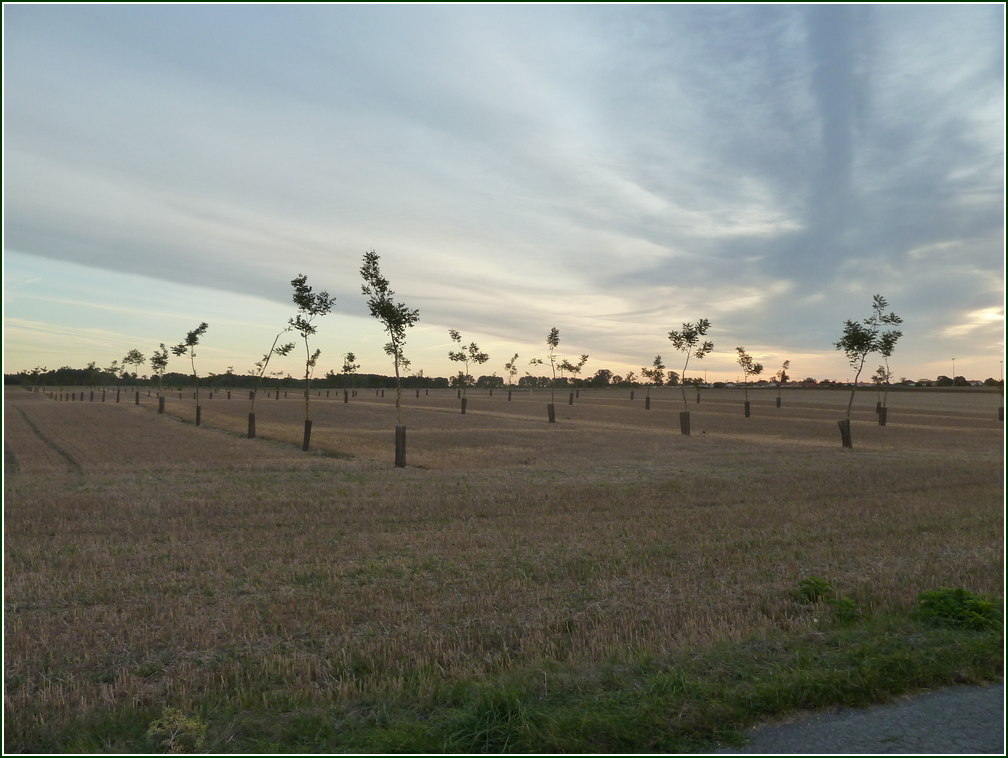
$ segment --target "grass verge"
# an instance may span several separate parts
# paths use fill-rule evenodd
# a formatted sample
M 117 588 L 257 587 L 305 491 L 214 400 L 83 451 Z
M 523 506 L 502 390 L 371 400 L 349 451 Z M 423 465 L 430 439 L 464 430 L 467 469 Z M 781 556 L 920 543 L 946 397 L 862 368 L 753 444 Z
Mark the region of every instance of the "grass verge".
M 242 691 L 189 699 L 189 712 L 120 706 L 65 725 L 60 732 L 49 731 L 37 714 L 5 712 L 5 746 L 8 751 L 163 752 L 175 745 L 199 744 L 211 752 L 503 753 L 508 752 L 703 752 L 716 741 L 740 746 L 744 728 L 789 711 L 836 706 L 860 706 L 886 701 L 905 692 L 957 684 L 977 684 L 1003 675 L 1003 635 L 1000 629 L 976 630 L 935 626 L 908 614 L 866 617 L 855 624 L 838 624 L 804 635 L 774 635 L 660 660 L 645 655 L 635 660 L 612 660 L 584 670 L 546 661 L 539 667 L 479 681 L 431 684 L 430 678 L 417 675 L 418 686 L 390 698 L 378 695 L 349 702 L 333 697 L 329 703 L 297 703 L 274 686 L 257 688 L 251 676 Z

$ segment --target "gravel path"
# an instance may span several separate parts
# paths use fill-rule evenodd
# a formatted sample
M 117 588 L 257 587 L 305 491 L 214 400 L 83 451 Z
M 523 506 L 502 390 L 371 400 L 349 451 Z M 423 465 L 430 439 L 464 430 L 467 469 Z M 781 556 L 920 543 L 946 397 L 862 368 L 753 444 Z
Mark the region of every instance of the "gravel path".
M 752 742 L 741 748 L 724 748 L 715 752 L 721 754 L 982 754 L 1005 755 L 1005 686 L 1002 682 L 988 686 L 955 687 L 905 697 L 894 703 L 859 709 L 846 708 L 814 713 L 798 714 L 786 723 L 757 726 L 747 734 Z

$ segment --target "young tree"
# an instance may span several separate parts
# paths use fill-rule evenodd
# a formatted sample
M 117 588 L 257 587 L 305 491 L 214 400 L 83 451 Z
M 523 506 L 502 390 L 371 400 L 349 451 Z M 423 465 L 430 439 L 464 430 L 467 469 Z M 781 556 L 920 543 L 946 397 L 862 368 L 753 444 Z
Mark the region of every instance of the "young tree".
M 343 376 L 344 402 L 347 402 L 348 394 L 348 388 L 352 378 L 360 367 L 360 364 L 356 363 L 356 355 L 352 352 L 348 352 L 343 356 L 344 360 L 341 372 Z
M 571 384 L 575 384 L 575 380 L 577 380 L 581 371 L 586 363 L 589 357 L 587 354 L 582 354 L 578 363 L 574 364 L 565 358 L 558 366 L 562 372 L 566 371 L 571 373 L 572 377 Z
M 556 370 L 560 364 L 560 360 L 555 351 L 559 344 L 560 339 L 558 328 L 552 328 L 547 337 L 548 355 L 548 360 L 551 367 L 552 377 L 549 381 L 549 385 L 551 392 L 551 401 L 548 406 L 549 423 L 555 423 L 555 398 Z M 544 365 L 545 361 L 539 358 L 534 358 L 530 360 L 530 365 Z
M 306 351 L 305 386 L 305 408 L 306 412 L 303 444 L 302 449 L 306 452 L 309 447 L 311 427 L 309 395 L 310 395 L 310 379 L 321 353 L 317 348 L 313 354 L 310 350 L 308 338 L 316 334 L 317 330 L 314 324 L 314 320 L 329 313 L 336 301 L 336 297 L 330 297 L 326 291 L 313 293 L 311 286 L 307 285 L 307 276 L 300 274 L 290 282 L 294 289 L 293 301 L 298 308 L 298 313 L 288 323 L 290 328 L 299 333 L 305 345 Z
M 649 380 L 647 387 L 646 402 L 646 408 L 650 409 L 650 386 L 655 385 L 660 386 L 664 381 L 664 370 L 666 367 L 663 363 L 660 355 L 656 355 L 651 368 L 643 367 L 641 371 L 643 376 Z
M 714 349 L 713 342 L 706 340 L 701 343 L 700 338 L 705 336 L 710 327 L 710 322 L 706 319 L 701 319 L 694 323 L 682 323 L 682 330 L 669 332 L 668 337 L 676 349 L 685 354 L 685 361 L 682 375 L 682 394 L 684 405 L 684 409 L 680 414 L 681 434 L 690 435 L 690 416 L 687 403 L 685 388 L 687 384 L 686 372 L 690 356 L 700 360 Z M 697 387 L 699 392 L 699 378 L 697 378 Z
M 179 358 L 188 354 L 191 361 L 195 385 L 196 415 L 196 424 L 200 425 L 200 410 L 198 388 L 198 375 L 195 368 L 194 357 L 195 359 L 195 347 L 198 345 L 200 337 L 206 333 L 208 326 L 207 322 L 202 322 L 197 328 L 187 333 L 186 340 L 171 348 L 172 353 Z
M 749 404 L 747 391 L 748 389 L 748 376 L 757 376 L 762 373 L 763 367 L 761 363 L 754 362 L 751 356 L 745 351 L 745 347 L 736 347 L 737 353 L 737 361 L 744 373 L 744 383 L 746 416 L 749 416 Z
M 344 376 L 344 387 L 346 387 L 350 379 L 357 371 L 360 367 L 360 364 L 356 363 L 356 355 L 352 352 L 348 352 L 343 356 L 344 360 L 341 372 Z
M 126 366 L 134 366 L 133 375 L 134 381 L 136 377 L 136 369 L 143 364 L 146 360 L 145 356 L 137 349 L 130 349 L 122 361 L 124 375 L 127 375 L 127 371 Z
M 877 408 L 882 408 L 882 387 L 884 383 L 888 381 L 890 374 L 884 365 L 879 365 L 875 373 L 872 375 L 871 380 L 876 386 L 877 390 Z
M 256 437 L 254 402 L 258 395 L 258 389 L 263 377 L 272 375 L 267 372 L 269 362 L 274 355 L 287 356 L 292 352 L 295 346 L 294 341 L 278 345 L 279 339 L 291 330 L 288 326 L 282 330 L 276 335 L 269 351 L 258 361 L 254 365 L 253 374 L 254 372 L 253 388 L 250 394 L 250 402 L 248 418 L 248 430 L 247 435 L 249 439 Z
M 551 401 L 549 409 L 550 422 L 555 424 L 555 397 L 556 371 L 558 358 L 555 353 L 555 351 L 559 344 L 559 332 L 557 328 L 553 327 L 547 337 L 548 357 L 551 366 L 552 378 L 550 382 L 551 396 Z
M 894 313 L 884 314 L 888 304 L 882 295 L 876 294 L 873 298 L 873 315 L 861 322 L 846 320 L 843 335 L 834 345 L 836 349 L 844 352 L 851 366 L 857 370 L 847 409 L 847 418 L 849 418 L 858 380 L 868 355 L 874 352 L 881 352 L 884 348 L 891 354 L 896 342 L 902 334 L 900 330 L 881 331 L 883 327 L 902 323 L 902 319 Z
M 777 402 L 777 407 L 779 408 L 781 404 L 781 386 L 788 381 L 789 377 L 787 373 L 790 365 L 790 360 L 785 360 L 780 370 L 774 375 L 777 382 L 778 391 Z
M 166 370 L 168 362 L 168 350 L 164 343 L 160 343 L 160 349 L 154 351 L 150 359 L 152 374 L 157 377 L 158 383 L 158 397 L 163 399 L 162 387 L 163 376 Z M 163 400 L 159 400 L 159 412 L 163 411 Z
M 686 381 L 686 372 L 690 356 L 700 360 L 712 351 L 714 346 L 712 341 L 707 340 L 700 344 L 700 337 L 705 336 L 710 327 L 710 322 L 706 319 L 701 319 L 694 323 L 683 323 L 681 330 L 668 332 L 668 338 L 672 341 L 674 348 L 684 353 L 686 357 L 682 374 L 682 393 L 684 404 L 684 409 L 688 410 L 685 391 Z
M 374 250 L 365 253 L 360 271 L 363 279 L 362 294 L 368 297 L 368 304 L 371 315 L 380 321 L 391 338 L 384 348 L 387 355 L 393 356 L 397 388 L 396 406 L 397 412 L 397 445 L 396 466 L 405 468 L 405 428 L 402 423 L 401 402 L 401 385 L 400 368 L 408 368 L 408 362 L 403 354 L 405 343 L 406 330 L 414 325 L 419 319 L 419 310 L 408 308 L 403 302 L 395 303 L 393 299 L 394 291 L 390 289 L 389 281 L 382 276 L 379 265 L 379 257 Z
M 851 366 L 857 370 L 847 408 L 846 420 L 839 422 L 844 447 L 851 447 L 850 432 L 850 413 L 859 377 L 869 354 L 886 350 L 891 354 L 896 342 L 903 333 L 898 330 L 881 331 L 885 327 L 902 323 L 902 319 L 893 312 L 885 313 L 888 303 L 882 295 L 877 294 L 873 296 L 872 316 L 860 322 L 846 320 L 842 338 L 833 344 L 836 349 L 844 352 Z
M 884 364 L 884 386 L 882 402 L 882 408 L 887 409 L 887 393 L 893 374 L 889 366 L 889 359 L 894 351 L 896 343 L 902 335 L 902 330 L 889 330 L 881 334 L 879 338 L 879 347 L 878 351 L 883 356 Z M 895 317 L 900 320 L 890 323 L 901 323 L 902 319 Z M 884 423 L 884 418 L 880 420 Z
M 517 360 L 520 354 L 515 353 L 510 361 L 504 364 L 504 368 L 508 371 L 508 386 L 511 386 L 518 371 L 517 364 Z
M 461 380 L 463 413 L 465 412 L 466 396 L 466 389 L 473 381 L 469 368 L 470 363 L 481 365 L 489 360 L 488 354 L 481 352 L 477 344 L 473 341 L 467 347 L 462 345 L 462 337 L 456 329 L 448 329 L 449 335 L 452 341 L 462 348 L 457 351 L 449 351 L 449 359 L 454 362 L 460 362 L 464 364 L 465 370 L 460 376 Z

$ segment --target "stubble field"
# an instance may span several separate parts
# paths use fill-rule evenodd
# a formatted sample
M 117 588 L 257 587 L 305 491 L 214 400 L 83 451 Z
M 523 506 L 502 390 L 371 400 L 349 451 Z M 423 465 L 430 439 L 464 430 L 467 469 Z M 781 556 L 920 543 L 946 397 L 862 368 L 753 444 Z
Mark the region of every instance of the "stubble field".
M 64 403 L 19 388 L 6 390 L 4 409 L 4 610 L 5 742 L 8 749 L 73 749 L 75 733 L 113 749 L 135 743 L 115 731 L 141 730 L 168 705 L 216 722 L 218 749 L 255 743 L 257 725 L 242 715 L 323 709 L 327 714 L 373 713 L 405 698 L 434 708 L 446 686 L 520 676 L 536 689 L 578 691 L 617 666 L 656 666 L 685 653 L 777 634 L 816 635 L 823 608 L 795 601 L 796 583 L 808 576 L 824 577 L 868 615 L 908 609 L 922 590 L 956 586 L 1000 597 L 1004 583 L 1003 426 L 996 413 L 1002 396 L 983 392 L 890 392 L 888 426 L 877 426 L 874 393 L 858 392 L 852 416 L 853 451 L 842 449 L 836 421 L 844 416 L 848 392 L 785 390 L 778 410 L 775 391 L 750 391 L 752 418 L 743 417 L 741 390 L 706 390 L 699 405 L 691 392 L 692 436 L 679 435 L 680 393 L 670 387 L 652 391 L 651 411 L 644 411 L 643 390 L 582 390 L 572 406 L 557 392 L 557 424 L 546 423 L 546 392 L 470 391 L 467 414 L 461 416 L 455 390 L 403 391 L 408 468 L 394 469 L 395 391 L 362 390 L 344 405 L 341 392 L 311 394 L 312 450 L 302 453 L 303 391 L 256 399 L 257 439 L 247 440 L 248 390 L 202 400 L 202 427 L 195 427 L 192 392 L 170 394 L 162 416 L 155 396 Z

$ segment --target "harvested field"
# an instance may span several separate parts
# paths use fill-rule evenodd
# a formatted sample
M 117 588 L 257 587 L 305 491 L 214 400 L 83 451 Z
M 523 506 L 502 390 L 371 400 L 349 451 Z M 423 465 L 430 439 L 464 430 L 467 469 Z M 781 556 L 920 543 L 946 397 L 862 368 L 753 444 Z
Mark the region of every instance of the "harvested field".
M 60 402 L 16 388 L 5 393 L 5 740 L 24 749 L 90 715 L 116 708 L 206 710 L 213 703 L 251 709 L 282 700 L 289 708 L 431 691 L 442 684 L 537 668 L 571 677 L 588 676 L 604 660 L 630 663 L 781 630 L 814 634 L 819 610 L 794 601 L 796 582 L 810 575 L 825 577 L 868 612 L 909 607 L 921 590 L 953 585 L 1001 596 L 1004 564 L 1003 427 L 996 414 L 1002 396 L 984 392 L 891 392 L 887 427 L 877 426 L 874 393 L 858 392 L 852 417 L 854 450 L 842 450 L 836 421 L 843 417 L 849 392 L 786 390 L 779 410 L 775 392 L 749 390 L 753 417 L 743 418 L 741 390 L 705 390 L 699 406 L 688 392 L 693 436 L 679 435 L 680 393 L 662 387 L 645 412 L 642 391 L 583 390 L 571 406 L 566 392 L 556 393 L 557 425 L 546 423 L 547 392 L 471 391 L 465 416 L 453 391 L 403 392 L 408 468 L 394 469 L 395 391 L 362 390 L 346 405 L 339 391 L 312 397 L 312 451 L 301 453 L 304 395 L 255 400 L 258 439 L 246 440 L 247 389 L 202 401 L 202 427 L 194 426 L 194 401 L 171 395 L 161 416 L 154 396 L 118 403 Z

